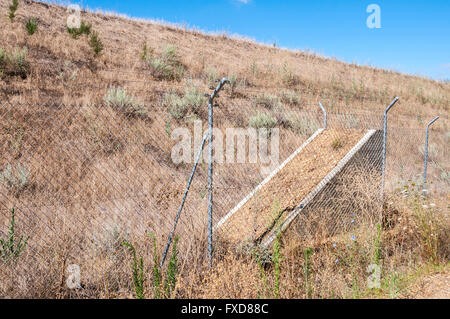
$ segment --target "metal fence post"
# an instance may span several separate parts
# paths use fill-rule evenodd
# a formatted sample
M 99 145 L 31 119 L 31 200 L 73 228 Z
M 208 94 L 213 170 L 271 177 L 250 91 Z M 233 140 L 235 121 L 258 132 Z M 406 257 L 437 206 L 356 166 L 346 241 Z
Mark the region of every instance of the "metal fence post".
M 208 106 L 208 131 L 204 136 L 192 170 L 180 205 L 176 215 L 174 224 L 167 243 L 159 266 L 162 267 L 165 261 L 178 221 L 186 199 L 197 167 L 203 151 L 206 140 L 209 136 L 209 153 L 208 176 L 208 198 L 209 202 L 208 207 L 208 249 L 210 261 L 210 267 L 212 264 L 212 208 L 213 204 L 212 185 L 213 180 L 212 178 L 213 170 L 212 159 L 213 143 L 212 145 L 213 137 L 213 106 L 214 97 L 218 97 L 218 93 L 228 81 L 226 78 L 223 78 L 217 87 L 211 89 L 214 89 L 213 93 L 209 95 Z
M 426 128 L 426 136 L 425 149 L 424 168 L 423 187 L 423 191 L 425 194 L 426 190 L 426 185 L 427 171 L 428 153 L 428 149 L 429 133 L 429 129 L 432 124 L 440 118 L 439 116 L 436 116 L 434 119 L 429 122 Z
M 173 238 L 179 218 L 189 191 L 195 173 L 203 151 L 206 140 L 208 136 L 208 133 L 204 135 L 204 136 L 200 147 L 192 170 L 189 179 L 183 196 L 182 201 L 179 207 L 175 218 L 174 225 L 171 232 L 162 257 L 160 264 L 161 269 L 163 265 L 167 256 L 167 254 Z
M 400 98 L 396 97 L 394 99 L 389 106 L 385 109 L 384 113 L 383 128 L 383 144 L 382 165 L 382 173 L 381 194 L 381 208 L 383 208 L 384 196 L 385 175 L 386 161 L 386 152 L 387 132 L 387 114 L 388 112 Z
M 213 202 L 213 145 L 213 105 L 214 97 L 218 97 L 218 92 L 222 89 L 225 84 L 229 82 L 225 77 L 219 83 L 209 98 L 208 103 L 208 121 L 209 143 L 209 149 L 208 178 L 208 246 L 209 266 L 212 266 L 213 243 L 212 232 L 212 224 Z
M 319 100 L 319 105 L 321 108 L 323 112 L 324 116 L 324 121 L 323 125 L 324 129 L 327 129 L 327 113 L 325 109 Z

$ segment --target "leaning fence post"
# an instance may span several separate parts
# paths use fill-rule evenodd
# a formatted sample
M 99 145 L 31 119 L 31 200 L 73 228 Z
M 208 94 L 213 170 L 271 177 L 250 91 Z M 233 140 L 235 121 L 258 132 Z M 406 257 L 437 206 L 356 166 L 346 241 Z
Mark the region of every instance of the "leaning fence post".
M 427 124 L 426 131 L 425 151 L 424 166 L 423 188 L 423 192 L 425 195 L 426 189 L 426 185 L 427 171 L 428 153 L 428 149 L 429 133 L 429 129 L 432 124 L 440 118 L 441 117 L 437 116 Z
M 162 257 L 160 264 L 161 269 L 166 259 L 168 251 L 172 241 L 173 237 L 174 234 L 186 199 L 197 168 L 199 162 L 201 158 L 205 143 L 208 136 L 208 133 L 204 135 L 204 136 L 196 157 L 195 162 L 190 175 L 182 200 L 177 212 L 172 230 L 170 234 L 164 251 Z
M 321 108 L 323 112 L 324 116 L 324 120 L 323 125 L 324 129 L 327 129 L 327 113 L 325 109 L 319 100 L 319 105 Z
M 208 158 L 209 156 L 208 171 L 208 246 L 209 266 L 212 266 L 213 241 L 212 234 L 212 224 L 213 202 L 213 159 L 212 155 L 213 151 L 213 105 L 214 97 L 218 97 L 218 92 L 222 89 L 225 84 L 229 82 L 225 77 L 219 83 L 210 96 L 208 102 L 208 123 L 209 145 L 209 151 Z
M 382 173 L 381 194 L 381 206 L 383 209 L 384 195 L 385 176 L 386 158 L 386 151 L 387 131 L 387 114 L 388 112 L 400 98 L 396 97 L 394 99 L 389 106 L 385 109 L 384 113 L 383 128 L 383 144 L 382 165 Z

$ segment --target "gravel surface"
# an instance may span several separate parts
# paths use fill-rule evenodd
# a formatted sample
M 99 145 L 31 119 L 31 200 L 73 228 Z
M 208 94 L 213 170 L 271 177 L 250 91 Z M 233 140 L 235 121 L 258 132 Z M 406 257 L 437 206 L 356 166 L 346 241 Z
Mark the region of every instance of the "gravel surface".
M 262 236 L 270 227 L 281 212 L 291 210 L 297 206 L 303 199 L 339 162 L 364 135 L 365 131 L 359 130 L 346 131 L 326 130 L 321 133 L 268 182 L 220 227 L 222 238 L 232 243 L 236 243 L 245 240 L 255 240 Z

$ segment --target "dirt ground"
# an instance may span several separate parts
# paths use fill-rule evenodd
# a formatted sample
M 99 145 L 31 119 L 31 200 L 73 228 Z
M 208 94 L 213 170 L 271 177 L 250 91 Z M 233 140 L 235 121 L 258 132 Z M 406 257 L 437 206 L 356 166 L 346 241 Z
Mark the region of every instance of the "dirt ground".
M 450 273 L 441 273 L 439 274 L 435 274 L 425 277 L 413 286 L 410 290 L 408 294 L 404 296 L 405 298 L 422 299 L 450 299 Z

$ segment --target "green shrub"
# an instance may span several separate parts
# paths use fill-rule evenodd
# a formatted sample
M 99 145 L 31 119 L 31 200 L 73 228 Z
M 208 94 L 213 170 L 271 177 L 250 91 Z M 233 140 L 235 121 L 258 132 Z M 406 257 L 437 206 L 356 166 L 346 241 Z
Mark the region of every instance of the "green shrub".
M 143 259 L 141 256 L 138 261 L 135 247 L 131 244 L 127 242 L 123 242 L 122 245 L 130 248 L 132 252 L 133 258 L 132 270 L 133 272 L 132 274 L 133 282 L 135 290 L 136 298 L 139 299 L 143 299 L 144 297 L 144 268 Z
M 161 298 L 161 289 L 162 275 L 159 266 L 159 256 L 157 250 L 157 245 L 156 238 L 153 234 L 149 234 L 149 236 L 151 236 L 153 240 L 153 264 L 152 275 L 153 279 L 152 282 L 154 290 L 154 296 L 157 300 Z
M 125 89 L 118 87 L 111 87 L 108 91 L 103 98 L 105 104 L 129 116 L 143 116 L 147 114 L 147 112 L 144 106 L 134 101 L 134 96 L 128 95 Z
M 26 59 L 27 55 L 27 48 L 25 47 L 21 49 L 17 48 L 16 47 L 13 51 L 7 52 L 0 48 L 0 71 L 3 75 L 12 76 L 19 76 L 25 79 L 30 71 L 30 66 Z
M 265 128 L 269 129 L 275 127 L 277 124 L 277 120 L 269 114 L 267 113 L 258 113 L 258 114 L 250 118 L 249 122 L 249 126 L 256 128 Z
M 282 102 L 291 105 L 298 105 L 300 104 L 300 100 L 298 95 L 294 92 L 289 90 L 286 90 L 281 93 L 281 97 L 280 97 Z
M 201 107 L 206 102 L 206 98 L 200 93 L 196 87 L 189 87 L 185 89 L 185 94 L 182 98 L 177 94 L 173 92 L 165 95 L 164 99 L 163 104 L 167 107 L 170 115 L 176 119 L 181 119 L 189 113 L 197 113 Z
M 3 69 L 3 68 L 6 63 L 6 53 L 0 46 L 0 70 Z
M 95 31 L 94 30 L 91 34 L 90 38 L 88 43 L 94 52 L 95 56 L 98 56 L 101 51 L 102 51 L 104 47 L 102 42 L 97 32 Z
M 67 32 L 75 39 L 76 39 L 81 35 L 86 34 L 84 35 L 89 35 L 91 32 L 92 24 L 87 24 L 83 21 L 82 21 L 79 28 L 71 28 L 67 27 Z
M 25 25 L 27 32 L 29 35 L 33 35 L 35 32 L 37 28 L 37 22 L 36 18 L 29 18 L 26 23 Z
M 167 270 L 166 277 L 165 285 L 166 291 L 166 297 L 170 297 L 175 287 L 177 278 L 178 270 L 178 258 L 177 245 L 179 238 L 177 235 L 174 240 L 172 248 L 172 252 Z
M 25 248 L 28 242 L 29 238 L 28 236 L 24 241 L 21 235 L 17 243 L 15 239 L 15 212 L 14 207 L 12 210 L 9 229 L 9 234 L 7 239 L 0 238 L 0 256 L 5 264 L 16 260 L 21 254 Z
M 15 18 L 15 14 L 18 8 L 19 3 L 18 0 L 12 0 L 12 2 L 10 6 L 9 7 L 9 15 L 8 15 L 11 22 L 13 22 L 14 18 Z
M 188 108 L 184 102 L 183 98 L 181 97 L 177 94 L 173 92 L 172 92 L 165 95 L 163 103 L 168 109 L 169 114 L 176 119 L 180 119 L 184 117 L 187 113 Z
M 150 68 L 152 74 L 156 79 L 161 80 L 180 80 L 184 75 L 184 67 L 181 62 L 180 58 L 176 52 L 177 48 L 171 45 L 163 49 L 162 54 L 158 57 L 148 56 L 147 61 Z
M 206 101 L 206 97 L 200 92 L 199 91 L 197 87 L 187 87 L 185 91 L 184 101 L 192 111 L 196 112 Z
M 25 47 L 21 49 L 15 48 L 15 49 L 12 53 L 9 58 L 9 62 L 18 73 L 23 74 L 21 73 L 25 73 L 28 71 L 29 65 L 26 59 L 28 52 L 26 47 Z
M 0 171 L 0 182 L 5 185 L 11 190 L 15 192 L 19 192 L 25 188 L 28 184 L 29 180 L 29 170 L 24 166 L 19 163 L 14 169 L 9 163 L 6 168 L 2 171 Z
M 179 240 L 179 236 L 175 237 L 172 248 L 172 252 L 165 275 L 165 280 L 163 283 L 163 274 L 160 268 L 160 258 L 158 253 L 156 237 L 151 232 L 148 236 L 152 237 L 153 245 L 153 250 L 152 254 L 153 260 L 152 277 L 153 295 L 156 300 L 165 297 L 170 297 L 175 287 L 178 273 L 178 255 L 177 244 Z M 142 256 L 138 260 L 135 247 L 131 244 L 127 242 L 123 242 L 122 245 L 130 248 L 133 256 L 132 271 L 132 277 L 135 290 L 136 298 L 139 299 L 144 299 L 144 285 L 145 281 L 144 264 Z M 165 287 L 165 296 L 163 290 L 160 288 Z

